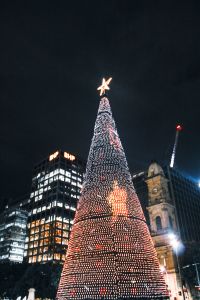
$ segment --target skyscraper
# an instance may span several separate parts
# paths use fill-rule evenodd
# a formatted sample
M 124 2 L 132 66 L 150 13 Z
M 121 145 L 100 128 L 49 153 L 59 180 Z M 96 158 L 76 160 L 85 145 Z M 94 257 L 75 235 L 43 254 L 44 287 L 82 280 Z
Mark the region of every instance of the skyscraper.
M 27 220 L 28 213 L 26 211 L 19 209 L 15 207 L 9 208 L 7 207 L 0 215 L 0 262 L 7 261 L 16 263 L 20 263 L 23 261 L 26 232 L 26 228 Z
M 35 167 L 32 182 L 32 189 L 30 197 L 30 201 L 28 223 L 28 232 L 26 242 L 26 258 L 29 263 L 53 261 L 54 262 L 64 262 L 70 232 L 73 221 L 78 199 L 80 195 L 80 191 L 82 186 L 83 176 L 85 165 L 79 158 L 67 152 L 56 151 L 40 163 Z
M 128 168 L 123 148 L 116 129 L 108 99 L 104 94 L 101 98 L 92 141 L 87 164 L 85 179 L 82 192 L 79 201 L 70 239 L 69 246 L 61 277 L 57 295 L 58 299 L 156 299 L 162 299 L 166 297 L 166 287 L 160 270 L 158 261 L 151 237 L 138 199 L 136 195 Z M 103 80 L 103 84 L 106 88 L 108 81 Z

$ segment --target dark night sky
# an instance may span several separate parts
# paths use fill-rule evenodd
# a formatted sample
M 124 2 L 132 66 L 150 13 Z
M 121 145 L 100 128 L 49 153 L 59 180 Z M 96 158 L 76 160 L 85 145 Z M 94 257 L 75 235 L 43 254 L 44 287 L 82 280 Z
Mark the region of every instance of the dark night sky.
M 29 192 L 33 165 L 55 150 L 62 149 L 87 158 L 99 101 L 99 97 L 96 90 L 103 76 L 112 76 L 113 80 L 109 96 L 118 131 L 126 153 L 130 169 L 135 170 L 146 168 L 152 158 L 162 162 L 169 159 L 174 139 L 176 122 L 184 123 L 184 130 L 180 137 L 176 162 L 178 167 L 196 178 L 200 177 L 200 141 L 199 137 L 200 125 L 199 119 L 200 109 L 200 3 L 191 1 L 116 1 L 41 1 L 38 6 L 34 0 L 23 6 L 21 0 L 13 4 L 0 2 L 0 95 L 1 107 L 0 130 L 0 163 L 1 169 L 0 196 L 14 197 Z

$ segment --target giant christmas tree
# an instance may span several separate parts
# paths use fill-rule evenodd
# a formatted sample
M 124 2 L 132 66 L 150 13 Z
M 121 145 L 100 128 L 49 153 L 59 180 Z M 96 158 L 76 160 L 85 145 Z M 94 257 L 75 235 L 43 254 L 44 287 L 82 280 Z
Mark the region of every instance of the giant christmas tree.
M 154 247 L 140 204 L 134 189 L 124 152 L 116 129 L 108 99 L 104 94 L 111 79 L 103 82 L 100 91 L 101 98 L 92 141 L 88 159 L 85 179 L 72 230 L 67 254 L 61 277 L 57 294 L 57 299 L 132 299 L 167 299 L 165 283 L 159 268 L 159 264 Z

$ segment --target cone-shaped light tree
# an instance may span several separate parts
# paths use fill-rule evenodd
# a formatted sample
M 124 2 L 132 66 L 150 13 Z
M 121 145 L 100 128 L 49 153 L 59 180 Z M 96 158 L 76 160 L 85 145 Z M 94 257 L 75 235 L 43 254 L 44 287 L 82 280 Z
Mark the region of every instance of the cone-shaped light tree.
M 165 283 L 159 268 L 159 264 L 154 247 L 139 200 L 135 192 L 122 145 L 118 135 L 108 99 L 104 94 L 111 79 L 102 83 L 100 90 L 101 98 L 87 164 L 85 179 L 78 205 L 72 230 L 66 258 L 61 277 L 57 294 L 57 299 L 61 300 L 68 299 L 163 299 L 168 299 Z

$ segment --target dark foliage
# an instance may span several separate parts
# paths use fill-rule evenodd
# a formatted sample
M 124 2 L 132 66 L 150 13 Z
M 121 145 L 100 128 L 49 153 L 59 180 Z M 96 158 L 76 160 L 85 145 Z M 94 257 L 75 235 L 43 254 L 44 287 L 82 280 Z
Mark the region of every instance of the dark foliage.
M 23 297 L 28 294 L 28 288 L 36 288 L 36 297 L 45 298 L 49 298 L 54 299 L 55 297 L 58 284 L 62 267 L 61 265 L 54 264 L 48 263 L 50 264 L 36 264 L 32 265 L 24 263 L 22 264 L 15 264 L 5 263 L 0 265 L 0 298 L 6 296 L 10 298 L 15 299 L 19 296 Z

